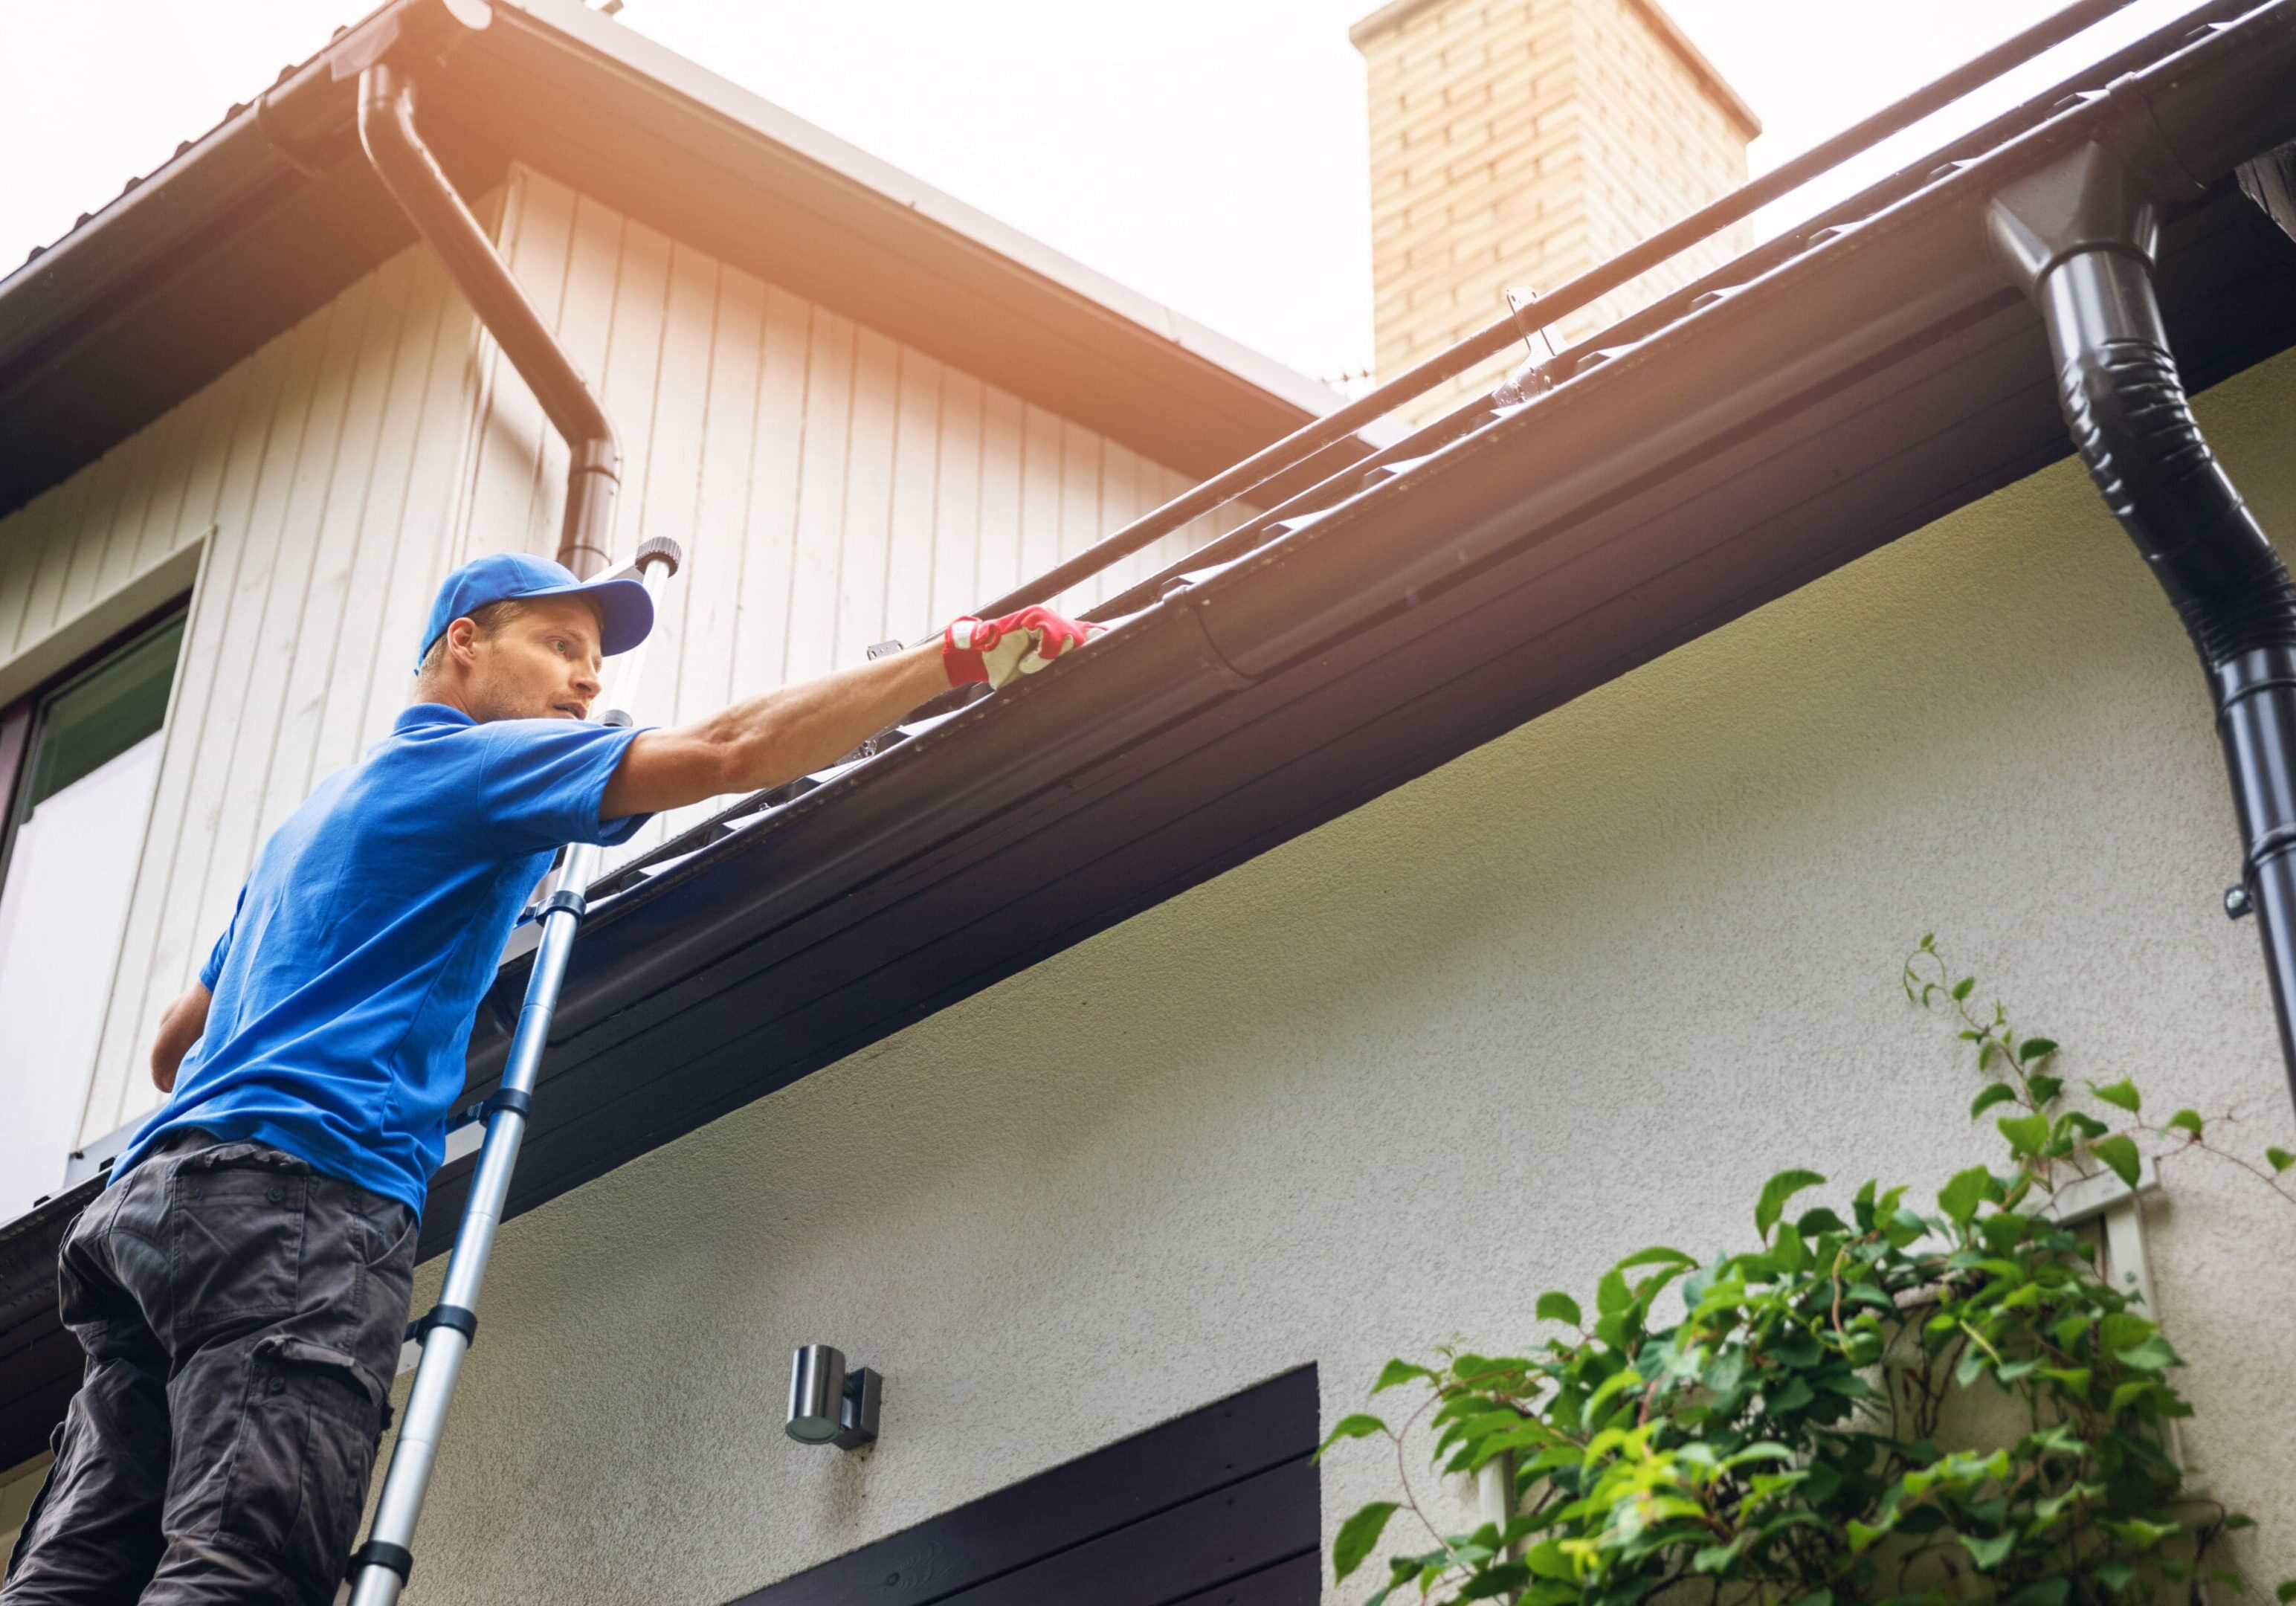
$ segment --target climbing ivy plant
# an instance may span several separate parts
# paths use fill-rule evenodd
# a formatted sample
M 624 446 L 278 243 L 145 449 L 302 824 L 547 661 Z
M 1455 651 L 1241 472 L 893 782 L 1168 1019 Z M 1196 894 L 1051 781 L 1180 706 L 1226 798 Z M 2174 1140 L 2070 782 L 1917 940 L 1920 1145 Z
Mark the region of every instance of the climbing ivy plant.
M 2296 1157 L 2271 1150 L 2260 1166 L 2216 1147 L 2201 1113 L 2183 1109 L 2155 1125 L 2130 1081 L 2089 1086 L 2077 1104 L 2054 1069 L 2057 1044 L 1972 1008 L 1974 978 L 1954 979 L 1925 937 L 1903 971 L 1907 997 L 1950 1015 L 1987 1081 L 1970 1108 L 2005 1145 L 1999 1161 L 1958 1173 L 1929 1200 L 1872 1181 L 1829 1203 L 1818 1173 L 1792 1169 L 1769 1179 L 1752 1205 L 1753 1249 L 1706 1260 L 1665 1246 L 1629 1253 L 1602 1276 L 1588 1304 L 1562 1291 L 1539 1295 L 1533 1314 L 1550 1333 L 1530 1354 L 1501 1357 L 1454 1350 L 1386 1364 L 1372 1392 L 1416 1397 L 1402 1415 L 1349 1414 L 1325 1441 L 1386 1440 L 1397 1460 L 1398 1498 L 1369 1503 L 1341 1524 L 1332 1553 L 1339 1581 L 1374 1570 L 1370 1606 L 1394 1599 L 1520 1600 L 1532 1606 L 1625 1606 L 1679 1586 L 1704 1586 L 1688 1600 L 1800 1606 L 1993 1601 L 2010 1606 L 2134 1606 L 2191 1595 L 2202 1580 L 2240 1583 L 2220 1560 L 2220 1536 L 2247 1520 L 2194 1494 L 2167 1449 L 2166 1423 L 2190 1412 L 2171 1378 L 2182 1361 L 2146 1312 L 2099 1273 L 2091 1244 L 2051 1217 L 2057 1188 L 2107 1169 L 2135 1186 L 2144 1154 L 2218 1153 L 2279 1191 Z M 1411 1487 L 1405 1446 L 1417 1436 L 1445 1474 L 1473 1474 L 1504 1455 L 1514 1467 L 1514 1519 L 1464 1533 L 1440 1531 Z M 1678 1316 L 1660 1314 L 1668 1290 L 1678 1291 Z

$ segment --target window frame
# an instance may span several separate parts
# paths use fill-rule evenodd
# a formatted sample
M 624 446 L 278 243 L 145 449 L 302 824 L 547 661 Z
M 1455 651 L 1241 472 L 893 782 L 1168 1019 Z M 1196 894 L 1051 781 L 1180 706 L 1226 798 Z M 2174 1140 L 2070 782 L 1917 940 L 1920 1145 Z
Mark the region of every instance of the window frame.
M 192 592 L 187 588 L 147 611 L 0 708 L 0 888 L 5 887 L 17 833 L 17 804 L 32 751 L 31 742 L 42 701 L 108 659 L 181 616 L 185 623 L 184 647 L 188 647 Z M 171 675 L 168 705 L 160 727 L 164 735 L 173 712 L 176 679 L 182 668 L 181 650 Z

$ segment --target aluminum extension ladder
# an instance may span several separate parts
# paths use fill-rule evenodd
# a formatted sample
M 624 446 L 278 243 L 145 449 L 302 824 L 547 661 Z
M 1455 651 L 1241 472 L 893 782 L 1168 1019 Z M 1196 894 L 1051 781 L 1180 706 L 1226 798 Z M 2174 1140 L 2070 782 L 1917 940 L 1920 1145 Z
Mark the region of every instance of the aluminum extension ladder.
M 477 1299 L 505 1204 L 569 957 L 586 910 L 584 889 L 595 878 L 603 849 L 593 844 L 570 845 L 539 890 L 540 938 L 499 1091 L 487 1101 L 487 1128 L 437 1306 L 414 1325 L 422 1350 L 367 1540 L 350 1557 L 351 1606 L 394 1606 L 406 1585 L 414 1562 L 411 1546 L 463 1362 L 475 1335 Z M 641 545 L 630 565 L 656 602 L 683 557 L 675 541 L 655 537 Z M 621 659 L 601 724 L 627 725 L 651 635 Z

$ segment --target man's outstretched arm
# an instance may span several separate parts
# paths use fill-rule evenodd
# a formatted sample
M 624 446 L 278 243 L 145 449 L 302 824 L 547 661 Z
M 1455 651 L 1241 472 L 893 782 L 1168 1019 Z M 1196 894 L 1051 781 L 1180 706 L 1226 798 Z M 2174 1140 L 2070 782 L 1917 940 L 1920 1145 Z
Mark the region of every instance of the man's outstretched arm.
M 995 621 L 960 619 L 939 638 L 866 664 L 746 700 L 687 725 L 644 732 L 631 742 L 603 796 L 601 820 L 667 810 L 719 796 L 759 791 L 824 767 L 951 686 L 975 681 L 1000 686 L 1038 668 L 1105 627 L 1078 624 L 1043 609 L 1032 608 Z
M 197 982 L 166 1008 L 151 1053 L 151 1072 L 153 1083 L 163 1093 L 171 1093 L 183 1059 L 203 1033 L 213 996 L 207 987 Z

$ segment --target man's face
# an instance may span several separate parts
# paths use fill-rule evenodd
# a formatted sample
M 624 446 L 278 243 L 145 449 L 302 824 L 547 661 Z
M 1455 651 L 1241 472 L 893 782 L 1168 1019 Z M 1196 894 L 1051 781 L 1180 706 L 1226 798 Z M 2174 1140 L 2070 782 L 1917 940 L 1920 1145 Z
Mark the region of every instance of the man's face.
M 600 625 L 592 605 L 576 596 L 540 598 L 528 603 L 489 633 L 472 632 L 470 636 L 471 672 L 466 684 L 468 710 L 478 721 L 544 717 L 586 718 L 601 689 Z M 458 633 L 472 631 L 469 623 L 458 620 L 453 629 Z

